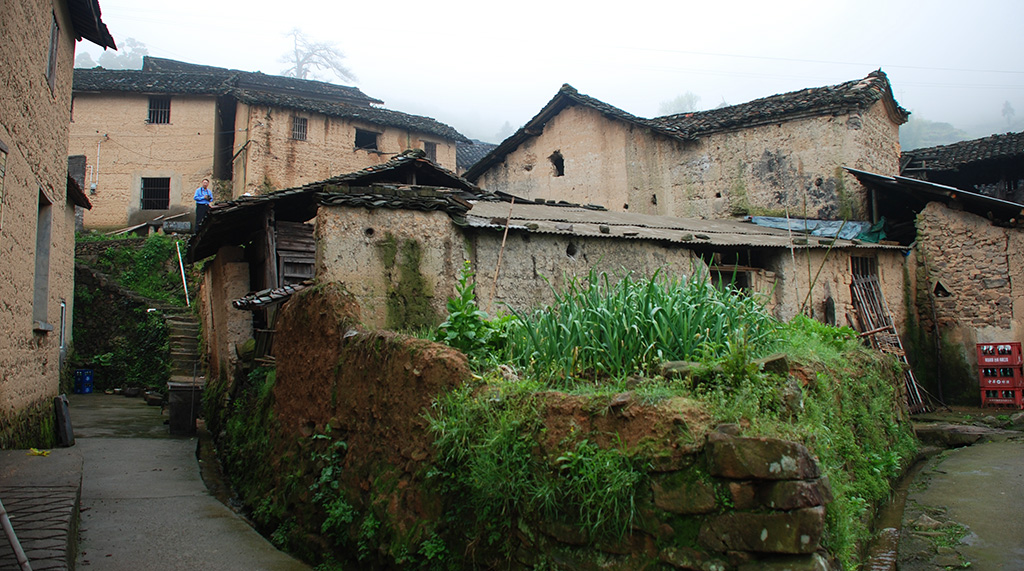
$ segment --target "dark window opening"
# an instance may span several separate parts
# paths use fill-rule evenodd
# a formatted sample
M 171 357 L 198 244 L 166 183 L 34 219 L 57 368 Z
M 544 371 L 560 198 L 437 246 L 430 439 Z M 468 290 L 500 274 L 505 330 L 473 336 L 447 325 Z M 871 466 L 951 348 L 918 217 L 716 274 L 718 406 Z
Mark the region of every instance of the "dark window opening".
M 149 102 L 148 123 L 153 124 L 170 124 L 170 113 L 171 101 L 170 97 L 150 97 Z
M 564 159 L 560 151 L 556 151 L 549 156 L 553 169 L 553 176 L 560 177 L 564 176 Z
M 168 210 L 170 202 L 170 178 L 142 178 L 141 207 L 142 210 Z
M 364 130 L 356 128 L 355 145 L 356 149 L 373 150 L 378 150 L 378 139 L 379 133 Z
M 569 257 L 574 257 L 577 253 L 577 248 L 575 244 L 571 242 L 567 245 L 566 251 L 566 255 Z
M 629 208 L 628 202 L 627 204 L 623 204 L 623 208 L 624 210 L 628 210 Z
M 46 73 L 49 87 L 52 93 L 55 88 L 56 72 L 58 57 L 59 27 L 55 14 L 53 16 L 51 27 L 50 42 Z
M 877 261 L 874 257 L 863 257 L 851 256 L 851 270 L 854 276 L 863 278 L 872 277 L 877 277 L 878 274 Z
M 937 280 L 933 289 L 933 293 L 935 297 L 940 298 L 951 297 L 952 295 L 950 291 L 939 281 Z
M 307 140 L 307 133 L 308 119 L 304 117 L 293 116 L 292 121 L 292 131 L 291 138 L 294 140 L 300 140 L 302 141 Z
M 653 205 L 657 205 L 658 203 L 658 199 L 656 194 L 655 194 L 651 196 L 651 204 Z
M 722 196 L 720 192 L 716 192 L 715 197 L 717 198 L 721 198 Z
M 437 163 L 437 144 L 433 142 L 424 141 L 424 149 L 426 156 L 426 158 L 433 162 Z

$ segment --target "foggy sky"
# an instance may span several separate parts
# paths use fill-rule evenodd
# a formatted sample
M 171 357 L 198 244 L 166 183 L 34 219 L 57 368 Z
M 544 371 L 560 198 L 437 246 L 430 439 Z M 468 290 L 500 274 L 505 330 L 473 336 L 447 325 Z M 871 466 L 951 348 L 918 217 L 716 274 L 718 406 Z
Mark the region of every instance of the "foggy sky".
M 202 64 L 276 74 L 287 66 L 279 60 L 291 47 L 286 32 L 297 27 L 314 39 L 333 42 L 347 55 L 345 62 L 358 78 L 357 87 L 394 110 L 434 117 L 470 137 L 491 141 L 507 120 L 515 129 L 534 116 L 566 82 L 582 92 L 642 117 L 657 116 L 659 104 L 688 91 L 700 96 L 699 109 L 743 102 L 773 94 L 860 79 L 879 67 L 889 75 L 897 101 L 920 118 L 951 123 L 978 136 L 1024 128 L 1024 62 L 1020 26 L 1024 19 L 1024 3 L 1010 0 L 904 2 L 900 0 L 735 2 L 723 1 L 707 3 L 641 1 L 615 4 L 526 0 L 504 3 L 449 1 L 334 2 L 315 0 L 229 2 L 225 0 L 183 0 L 159 3 L 134 0 L 100 0 L 103 19 L 120 46 L 128 36 L 145 43 L 151 55 Z M 1007 100 L 1018 114 L 1010 126 L 1000 112 Z M 77 47 L 98 59 L 101 50 L 85 41 Z

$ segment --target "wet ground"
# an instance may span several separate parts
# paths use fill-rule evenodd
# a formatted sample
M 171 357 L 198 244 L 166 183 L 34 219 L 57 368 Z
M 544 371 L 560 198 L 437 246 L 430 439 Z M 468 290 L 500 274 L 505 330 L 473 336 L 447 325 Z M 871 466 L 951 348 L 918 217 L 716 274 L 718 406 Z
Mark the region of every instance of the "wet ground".
M 70 411 L 77 442 L 75 448 L 83 458 L 81 498 L 81 530 L 76 569 L 137 570 L 142 569 L 193 570 L 301 570 L 309 567 L 276 549 L 240 518 L 211 495 L 200 477 L 200 463 L 196 457 L 197 441 L 195 437 L 170 436 L 161 407 L 148 407 L 142 399 L 111 395 L 71 395 Z
M 973 444 L 944 450 L 927 459 L 909 483 L 898 541 L 898 568 L 902 571 L 928 571 L 942 569 L 1003 570 L 1024 570 L 1024 432 L 1024 416 L 1013 410 L 955 409 L 922 416 L 914 419 L 921 429 L 948 426 L 944 430 L 954 433 L 950 440 Z

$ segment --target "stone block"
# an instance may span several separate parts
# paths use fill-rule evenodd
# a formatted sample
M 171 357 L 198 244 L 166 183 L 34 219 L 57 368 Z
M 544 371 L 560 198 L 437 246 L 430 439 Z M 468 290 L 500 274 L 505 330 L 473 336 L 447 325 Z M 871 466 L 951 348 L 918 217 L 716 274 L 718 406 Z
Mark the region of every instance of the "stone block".
M 819 466 L 806 447 L 799 443 L 774 438 L 734 437 L 716 432 L 709 435 L 706 450 L 711 475 L 732 479 L 799 480 L 813 479 L 820 476 Z
M 742 551 L 759 553 L 808 554 L 815 552 L 819 546 L 824 526 L 825 507 L 815 507 L 786 512 L 762 513 L 734 512 L 710 518 L 702 525 L 698 538 L 700 546 L 710 551 L 722 552 L 729 551 Z
M 664 475 L 657 475 L 652 477 L 652 485 L 655 506 L 662 510 L 677 514 L 699 514 L 708 513 L 714 510 L 716 506 L 715 490 L 712 484 L 693 478 L 688 478 L 688 472 L 677 472 Z
M 827 476 L 814 480 L 793 480 L 772 482 L 763 486 L 760 491 L 758 498 L 762 507 L 778 510 L 790 510 L 827 505 L 833 498 Z

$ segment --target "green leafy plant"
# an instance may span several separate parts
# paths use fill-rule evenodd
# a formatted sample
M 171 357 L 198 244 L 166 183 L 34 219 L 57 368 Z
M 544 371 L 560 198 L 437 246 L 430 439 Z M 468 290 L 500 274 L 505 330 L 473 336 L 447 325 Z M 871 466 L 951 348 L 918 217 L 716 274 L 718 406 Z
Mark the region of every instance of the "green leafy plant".
M 448 317 L 437 329 L 434 340 L 441 342 L 458 349 L 473 359 L 481 360 L 503 348 L 507 339 L 507 330 L 513 318 L 509 315 L 490 321 L 485 311 L 480 310 L 476 301 L 474 275 L 467 260 L 461 270 L 460 277 L 456 287 L 456 296 L 448 300 L 447 305 Z

